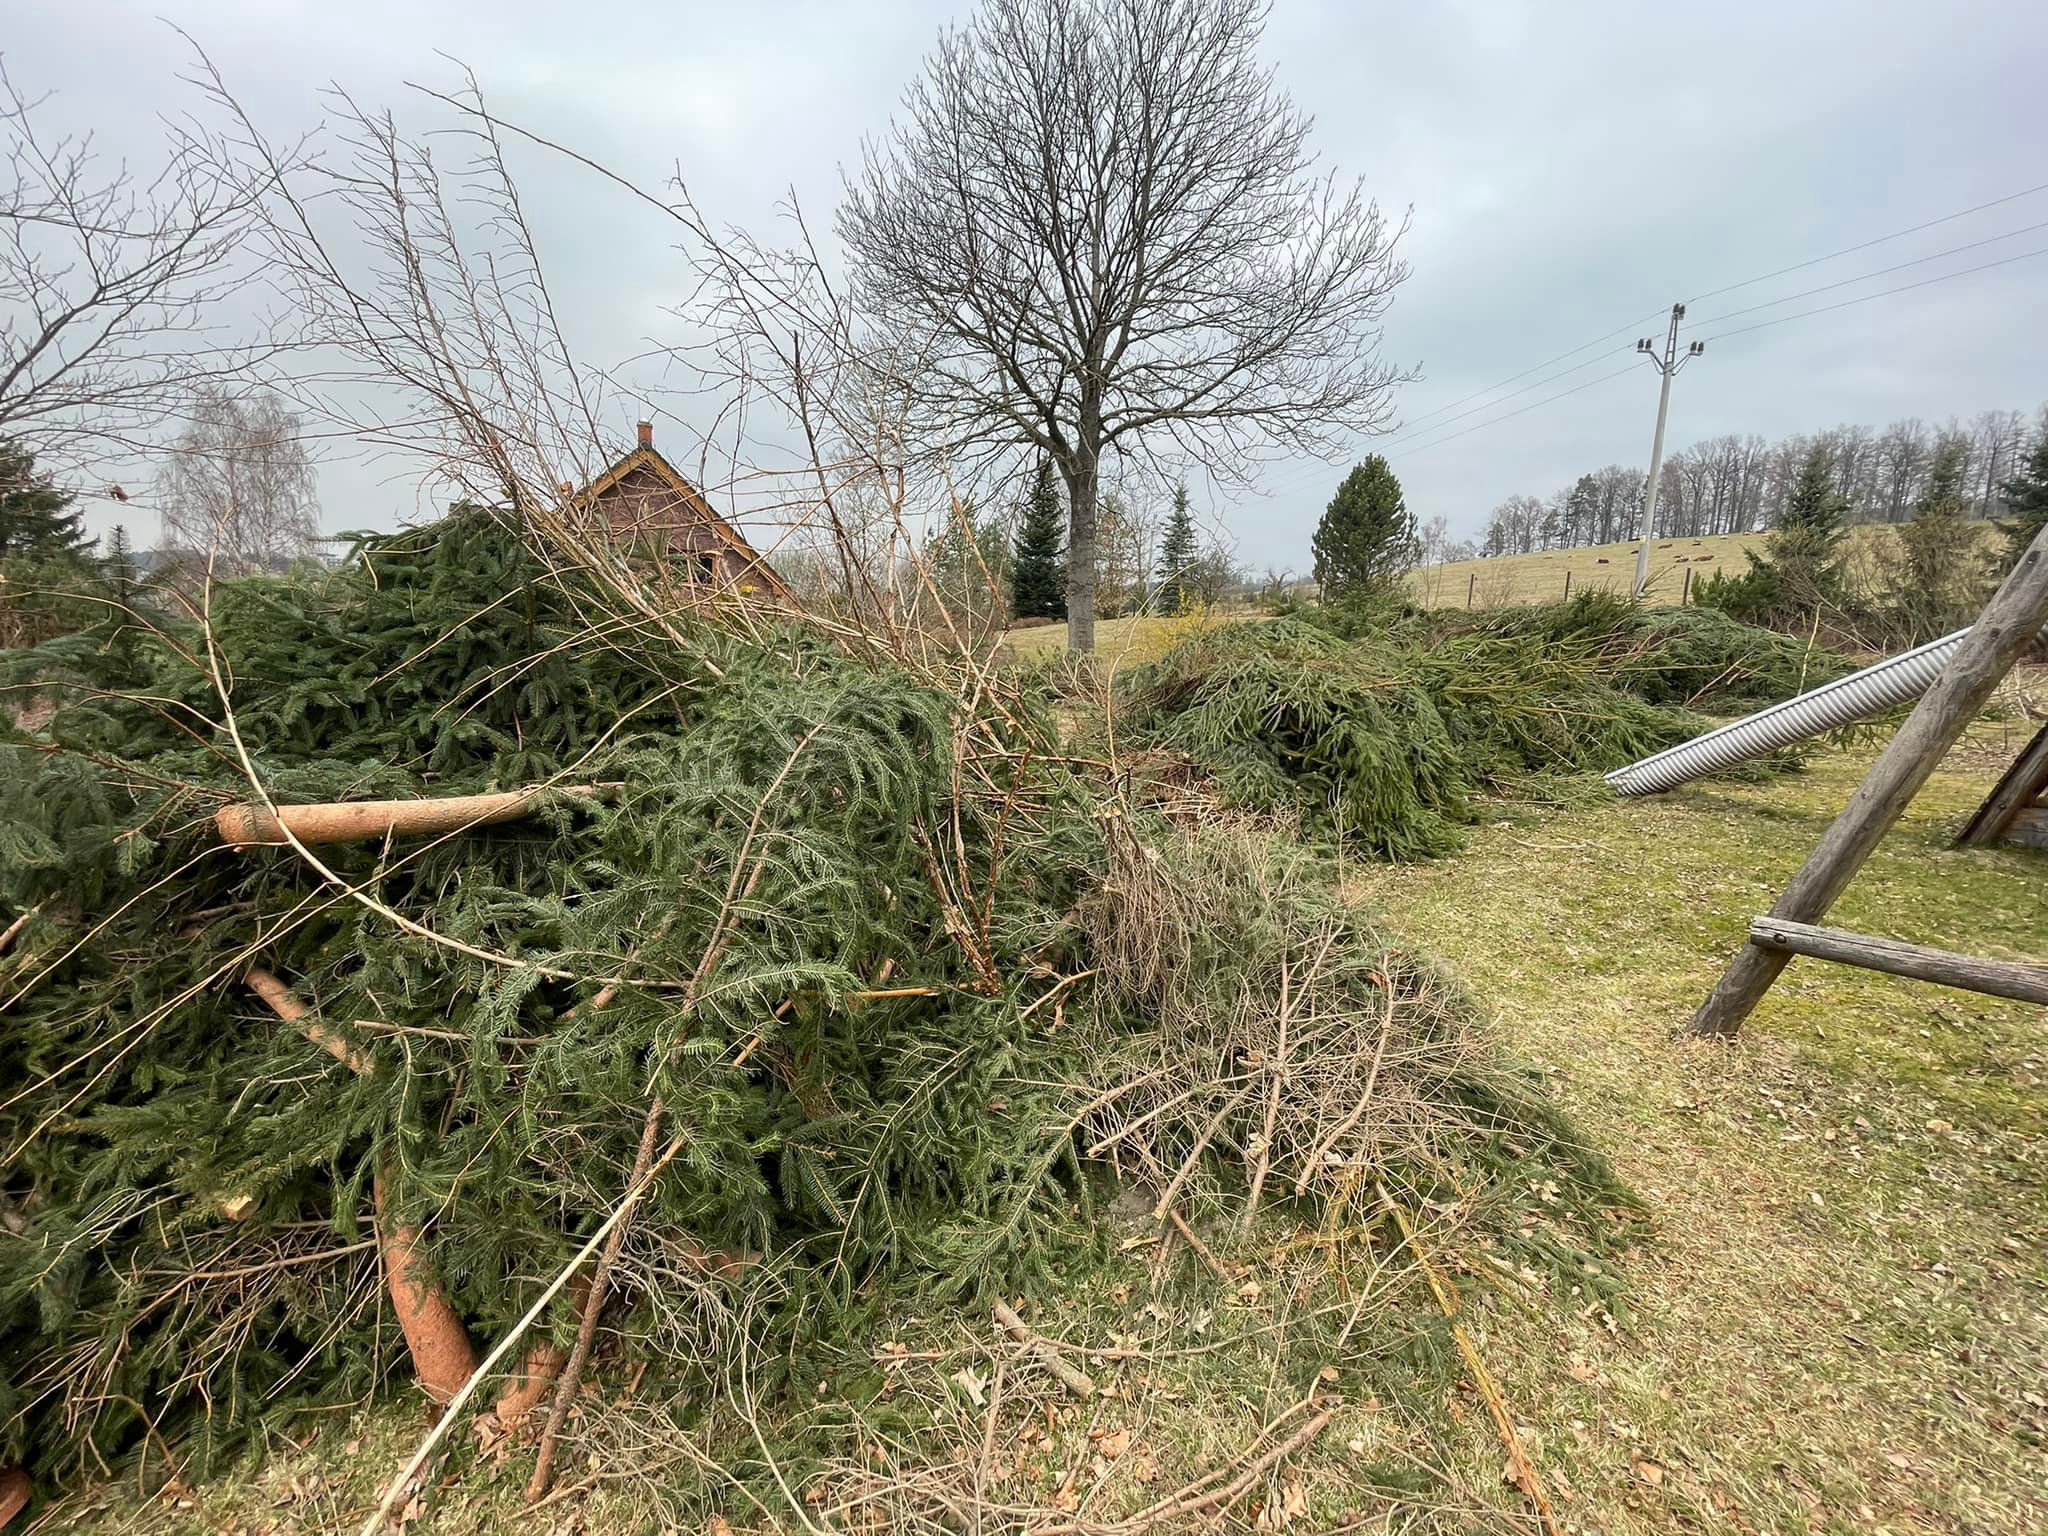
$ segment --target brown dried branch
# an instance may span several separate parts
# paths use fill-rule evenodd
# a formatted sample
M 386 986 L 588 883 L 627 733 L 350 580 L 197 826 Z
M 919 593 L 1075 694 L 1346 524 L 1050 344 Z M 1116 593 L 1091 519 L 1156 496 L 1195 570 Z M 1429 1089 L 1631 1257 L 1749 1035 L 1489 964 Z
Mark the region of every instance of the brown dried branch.
M 580 1383 L 594 1340 L 611 1273 L 627 1230 L 627 1219 L 623 1216 L 612 1227 L 592 1271 L 573 1348 L 557 1382 L 549 1416 L 541 1438 L 536 1464 L 524 1494 L 528 1504 L 546 1494 L 552 1482 L 559 1434 Z M 664 1107 L 659 1097 L 648 1108 L 628 1188 L 641 1188 L 649 1180 L 655 1144 Z
M 1094 1381 L 1085 1373 L 1065 1360 L 1056 1349 L 1029 1327 L 1015 1310 L 1000 1298 L 992 1304 L 993 1315 L 1011 1337 L 1035 1355 L 1047 1369 L 1074 1395 L 1083 1399 L 1094 1398 L 1097 1389 Z

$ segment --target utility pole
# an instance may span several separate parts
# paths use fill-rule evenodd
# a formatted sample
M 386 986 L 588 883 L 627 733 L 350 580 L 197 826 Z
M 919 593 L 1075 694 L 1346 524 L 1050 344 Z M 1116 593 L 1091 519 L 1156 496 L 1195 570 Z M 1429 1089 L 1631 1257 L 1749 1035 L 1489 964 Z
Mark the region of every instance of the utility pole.
M 1678 330 L 1685 313 L 1685 305 L 1673 304 L 1666 344 L 1661 359 L 1657 356 L 1652 338 L 1639 338 L 1636 351 L 1648 357 L 1661 376 L 1660 396 L 1644 505 L 1642 543 L 1639 550 L 1632 596 L 1640 599 L 1648 581 L 1650 549 L 1654 533 L 1654 519 L 1660 486 L 1665 432 L 1672 380 L 1687 361 L 1703 353 L 1704 342 L 1693 341 L 1682 356 L 1678 351 Z

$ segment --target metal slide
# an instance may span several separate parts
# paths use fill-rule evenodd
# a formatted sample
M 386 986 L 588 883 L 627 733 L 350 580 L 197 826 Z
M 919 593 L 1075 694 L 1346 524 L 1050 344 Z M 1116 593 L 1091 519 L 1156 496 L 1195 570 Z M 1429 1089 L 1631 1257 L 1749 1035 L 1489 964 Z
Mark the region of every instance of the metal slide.
M 1836 728 L 1874 717 L 1920 696 L 1931 686 L 1970 629 L 1965 628 L 1607 774 L 1604 780 L 1625 797 L 1664 792 L 1709 773 L 1766 755 Z

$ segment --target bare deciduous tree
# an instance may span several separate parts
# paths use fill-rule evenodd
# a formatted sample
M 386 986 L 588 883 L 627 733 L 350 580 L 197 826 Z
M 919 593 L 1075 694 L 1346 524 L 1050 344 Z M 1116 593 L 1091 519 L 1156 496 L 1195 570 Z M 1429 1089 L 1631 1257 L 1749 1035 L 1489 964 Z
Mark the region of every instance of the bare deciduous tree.
M 165 545 L 209 554 L 226 568 L 274 570 L 315 552 L 319 534 L 316 475 L 305 441 L 301 419 L 272 395 L 244 400 L 219 387 L 200 392 L 187 411 L 188 425 L 170 451 L 157 479 Z
M 242 374 L 262 351 L 224 343 L 209 330 L 206 311 L 231 285 L 231 262 L 261 191 L 261 183 L 238 175 L 219 145 L 173 123 L 164 164 L 145 179 L 98 163 L 90 137 L 49 137 L 38 132 L 33 117 L 42 100 L 25 97 L 0 67 L 0 139 L 6 163 L 0 174 L 0 434 L 28 441 L 41 453 L 72 459 L 93 442 L 132 445 L 172 412 L 195 385 Z
M 1093 649 L 1098 491 L 1106 453 L 1129 457 L 1169 447 L 1232 479 L 1259 447 L 1275 444 L 1328 456 L 1344 434 L 1382 428 L 1401 372 L 1379 358 L 1379 321 L 1407 268 L 1394 255 L 1400 234 L 1358 188 L 1320 171 L 1308 146 L 1310 125 L 1256 59 L 1265 0 L 987 0 L 975 20 L 941 38 L 887 140 L 870 144 L 838 218 L 863 302 L 879 323 L 921 344 L 910 381 L 922 430 L 964 460 L 1001 458 L 1022 445 L 1051 457 L 1069 491 L 1069 645 Z

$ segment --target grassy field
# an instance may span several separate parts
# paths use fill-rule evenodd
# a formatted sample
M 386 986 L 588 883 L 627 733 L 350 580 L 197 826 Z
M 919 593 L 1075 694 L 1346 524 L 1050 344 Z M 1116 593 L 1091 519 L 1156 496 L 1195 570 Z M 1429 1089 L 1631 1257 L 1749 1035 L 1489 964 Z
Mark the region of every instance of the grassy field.
M 1539 1068 L 1580 1126 L 1647 1203 L 1649 1232 L 1620 1256 L 1621 1305 L 1533 1276 L 1503 1278 L 1458 1252 L 1466 1324 L 1565 1533 L 2032 1533 L 2048 1527 L 2048 1171 L 2043 1159 L 2048 1062 L 2040 1009 L 1798 960 L 1734 1046 L 1678 1045 L 1669 1038 L 1857 782 L 1876 749 L 1866 745 L 1769 783 L 1696 785 L 1662 798 L 1537 811 L 1500 805 L 1461 856 L 1429 865 L 1347 867 L 1348 884 L 1418 946 L 1443 957 L 1496 1016 L 1504 1049 Z M 1234 1468 L 1310 1379 L 1343 1397 L 1319 1435 L 1233 1492 L 1219 1516 L 1228 1530 L 1534 1531 L 1485 1405 L 1411 1273 L 1408 1305 L 1339 1332 L 1328 1301 L 1400 1253 L 1366 1234 L 1305 1232 L 1277 1209 L 1249 1236 L 1207 1228 L 1209 1254 L 1156 1262 L 1157 1223 L 1125 1203 L 1100 1212 L 1103 1255 L 1068 1266 L 1060 1300 L 1036 1314 L 1108 1391 L 1074 1404 L 989 1334 L 986 1313 L 935 1311 L 879 1322 L 875 1345 L 816 1386 L 821 1414 L 863 1373 L 877 1379 L 862 1468 L 791 1461 L 790 1474 L 885 1488 L 861 1528 L 958 1527 L 963 1505 L 979 1530 L 1097 1529 L 1209 1470 Z M 1951 850 L 1947 840 L 2031 729 L 2015 718 L 1981 724 L 1936 775 L 1836 909 L 1842 925 L 1995 955 L 2048 955 L 2041 855 Z M 797 1530 L 789 1508 L 724 1495 L 716 1468 L 755 1449 L 728 1407 L 706 1417 L 702 1443 L 660 1427 L 576 1461 L 556 1502 L 525 1515 L 516 1494 L 531 1452 L 458 1452 L 418 1529 L 481 1533 L 514 1528 L 624 1536 L 672 1489 L 709 1486 L 656 1523 L 712 1531 Z M 49 1512 L 34 1530 L 273 1533 L 354 1529 L 423 1428 L 417 1405 L 400 1403 L 315 1425 L 247 1475 L 143 1502 L 113 1487 Z M 1147 1529 L 1194 1529 L 1194 1511 Z
M 1564 597 L 1567 574 L 1571 592 L 1600 589 L 1628 592 L 1633 579 L 1638 543 L 1631 542 L 1451 563 L 1411 572 L 1410 586 L 1420 600 L 1431 606 L 1466 606 L 1469 594 L 1471 607 L 1554 601 Z M 1743 551 L 1762 546 L 1766 534 L 1731 534 L 1698 539 L 1660 540 L 1652 546 L 1648 595 L 1652 603 L 1678 603 L 1689 568 L 1697 581 L 1720 569 L 1738 574 L 1747 567 Z
M 1412 571 L 1409 584 L 1418 600 L 1429 606 L 1485 606 L 1556 601 L 1565 596 L 1567 575 L 1572 595 L 1587 590 L 1629 591 L 1640 543 L 1630 542 L 1451 563 Z M 1654 604 L 1677 604 L 1686 591 L 1688 570 L 1696 583 L 1723 569 L 1738 576 L 1748 567 L 1744 552 L 1761 547 L 1769 535 L 1749 533 L 1656 541 L 1652 546 L 1647 597 Z M 1873 546 L 1890 535 L 1885 525 L 1866 524 L 1850 529 L 1849 558 L 1852 569 L 1867 562 Z M 1988 533 L 1991 523 L 1978 525 Z
M 1167 618 L 1148 616 L 1098 620 L 1096 656 L 1107 665 L 1133 664 L 1154 659 L 1180 639 L 1210 624 L 1262 618 L 1266 615 L 1235 610 L 1223 615 L 1201 615 Z M 1067 644 L 1067 628 L 1064 622 L 1010 630 L 1002 644 L 1019 661 L 1060 653 Z

